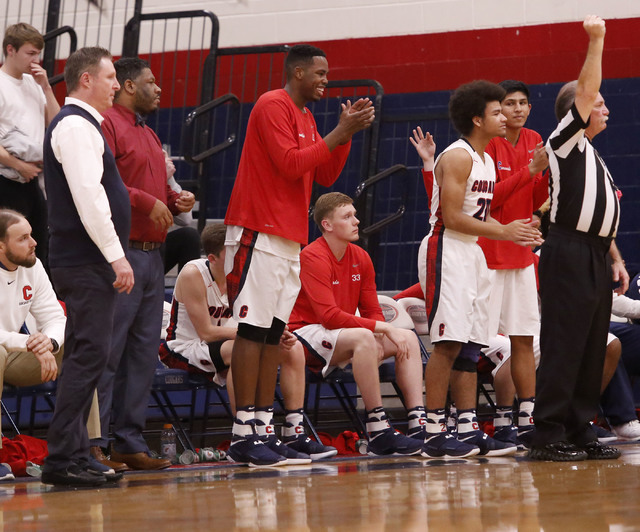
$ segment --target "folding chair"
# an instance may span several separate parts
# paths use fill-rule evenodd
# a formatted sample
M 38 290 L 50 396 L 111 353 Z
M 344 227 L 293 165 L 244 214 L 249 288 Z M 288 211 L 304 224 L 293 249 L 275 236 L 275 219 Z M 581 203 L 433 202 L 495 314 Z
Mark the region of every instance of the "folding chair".
M 328 386 L 360 436 L 363 438 L 367 438 L 366 426 L 356 408 L 357 392 L 355 395 L 349 391 L 349 385 L 356 384 L 349 365 L 343 369 L 337 368 L 324 377 L 309 372 L 307 382 L 316 385 L 316 390 L 314 416 L 314 422 L 318 424 L 318 414 L 319 404 L 321 399 L 320 388 L 323 383 Z M 379 294 L 378 298 L 385 320 L 397 327 L 415 331 L 413 320 L 399 303 L 386 295 Z M 379 370 L 380 383 L 390 383 L 393 387 L 396 394 L 406 408 L 402 392 L 396 381 L 394 359 L 389 359 L 380 365 Z M 421 338 L 417 335 L 424 366 L 429 356 Z
M 56 381 L 52 381 L 38 385 L 18 387 L 7 384 L 4 384 L 3 391 L 2 411 L 17 435 L 20 434 L 19 426 L 26 427 L 27 434 L 33 435 L 36 427 L 37 415 L 46 413 L 52 414 L 55 407 L 54 399 L 57 387 Z M 30 399 L 28 423 L 22 424 L 23 400 Z M 15 409 L 12 413 L 7 406 L 6 399 L 13 399 L 15 402 Z M 40 406 L 43 401 L 45 406 Z

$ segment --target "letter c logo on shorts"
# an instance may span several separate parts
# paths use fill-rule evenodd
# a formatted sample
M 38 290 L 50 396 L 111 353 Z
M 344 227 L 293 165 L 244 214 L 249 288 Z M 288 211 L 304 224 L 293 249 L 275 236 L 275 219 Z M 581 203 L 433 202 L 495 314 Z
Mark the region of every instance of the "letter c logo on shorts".
M 241 318 L 245 318 L 247 316 L 248 312 L 248 307 L 247 305 L 243 305 L 240 309 L 239 313 L 239 317 Z
M 32 287 L 26 284 L 23 288 L 23 298 L 25 301 L 29 301 L 33 296 L 32 291 Z
M 321 344 L 323 348 L 328 349 L 326 350 L 331 350 L 333 346 L 332 345 L 331 343 L 325 340 L 323 340 Z
M 439 335 L 441 338 L 444 334 L 445 330 L 445 324 L 443 323 L 442 322 L 439 326 Z

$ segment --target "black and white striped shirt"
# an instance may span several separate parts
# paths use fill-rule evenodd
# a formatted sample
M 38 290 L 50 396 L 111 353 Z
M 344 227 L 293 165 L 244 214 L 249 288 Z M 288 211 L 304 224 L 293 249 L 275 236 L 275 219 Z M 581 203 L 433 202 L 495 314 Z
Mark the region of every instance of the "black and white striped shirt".
M 583 121 L 574 104 L 547 141 L 546 148 L 549 158 L 550 174 L 549 189 L 551 201 L 550 221 L 566 228 L 604 237 L 615 237 L 619 222 L 620 210 L 616 186 L 604 162 L 584 133 L 588 124 Z

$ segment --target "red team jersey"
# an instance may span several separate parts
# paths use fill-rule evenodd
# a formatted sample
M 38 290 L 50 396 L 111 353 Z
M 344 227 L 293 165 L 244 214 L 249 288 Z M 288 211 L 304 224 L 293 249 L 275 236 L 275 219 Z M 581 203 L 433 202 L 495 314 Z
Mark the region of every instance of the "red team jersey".
M 337 147 L 331 152 L 317 131 L 315 120 L 307 108 L 303 111 L 298 108 L 284 88 L 264 93 L 257 101 L 251 113 L 237 175 L 225 219 L 225 224 L 245 227 L 256 231 L 276 235 L 303 244 L 308 242 L 308 209 L 314 180 L 324 186 L 329 186 L 336 181 L 346 161 L 352 142 Z
M 364 328 L 374 331 L 376 321 L 385 321 L 378 302 L 373 264 L 368 253 L 355 244 L 349 244 L 345 254 L 341 260 L 337 260 L 323 237 L 319 238 L 303 249 L 300 256 L 301 272 L 300 276 L 302 287 L 289 321 L 289 326 L 292 331 L 311 324 L 320 324 L 327 329 L 356 328 Z M 361 316 L 354 316 L 358 308 Z
M 494 161 L 496 169 L 496 185 L 491 206 L 491 217 L 503 224 L 509 223 L 517 219 L 530 219 L 533 212 L 545 202 L 548 196 L 548 178 L 541 173 L 531 178 L 528 167 L 537 144 L 542 142 L 541 136 L 533 130 L 522 128 L 515 148 L 503 137 L 494 137 L 484 150 Z M 488 267 L 492 269 L 511 269 L 524 268 L 533 263 L 533 252 L 527 247 L 521 246 L 509 241 L 499 241 L 481 237 L 478 241 L 484 252 Z

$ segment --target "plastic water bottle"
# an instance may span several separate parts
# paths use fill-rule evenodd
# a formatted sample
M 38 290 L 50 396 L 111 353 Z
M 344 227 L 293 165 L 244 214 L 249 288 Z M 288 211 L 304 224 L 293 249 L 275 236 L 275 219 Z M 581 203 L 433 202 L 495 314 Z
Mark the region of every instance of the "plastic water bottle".
M 165 424 L 161 433 L 161 457 L 171 461 L 171 463 L 176 463 L 176 434 L 174 429 L 171 424 Z

